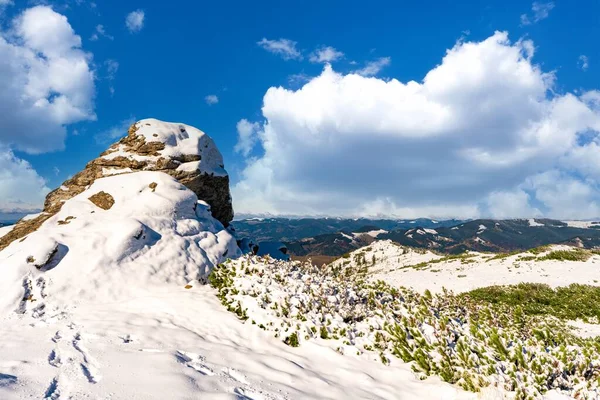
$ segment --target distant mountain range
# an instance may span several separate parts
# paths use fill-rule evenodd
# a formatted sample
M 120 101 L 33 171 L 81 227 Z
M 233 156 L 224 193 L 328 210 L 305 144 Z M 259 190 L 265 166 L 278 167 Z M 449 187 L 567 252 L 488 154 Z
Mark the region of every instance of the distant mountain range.
M 460 253 L 467 250 L 487 252 L 506 252 L 524 250 L 543 245 L 563 243 L 588 248 L 600 247 L 600 222 L 562 221 L 547 219 L 522 219 L 500 220 L 482 219 L 466 221 L 454 220 L 439 221 L 428 219 L 404 220 L 390 220 L 315 218 L 296 219 L 278 218 L 255 219 L 257 218 L 233 222 L 239 237 L 252 237 L 257 243 L 266 242 L 282 242 L 288 249 L 288 253 L 293 256 L 325 256 L 336 257 L 369 244 L 376 240 L 389 239 L 400 244 L 420 248 L 425 248 L 445 253 Z
M 412 228 L 417 226 L 425 228 L 451 227 L 463 222 L 463 220 L 450 220 L 438 221 L 424 218 L 411 220 L 372 219 L 360 218 L 356 219 L 326 218 L 250 218 L 239 220 L 234 220 L 232 223 L 239 237 L 252 237 L 256 242 L 267 241 L 275 241 L 290 242 L 319 235 L 343 232 L 357 232 L 372 227 L 389 231 Z

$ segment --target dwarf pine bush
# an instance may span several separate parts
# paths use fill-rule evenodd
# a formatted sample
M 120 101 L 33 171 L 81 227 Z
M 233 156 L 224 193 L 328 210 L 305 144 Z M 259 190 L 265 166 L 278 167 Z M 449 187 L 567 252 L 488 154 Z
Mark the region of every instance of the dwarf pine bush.
M 419 294 L 408 288 L 392 288 L 384 282 L 368 282 L 360 270 L 348 273 L 343 269 L 321 269 L 308 264 L 247 257 L 214 269 L 209 278 L 223 304 L 242 318 L 248 318 L 247 310 L 261 310 L 250 315 L 259 327 L 280 336 L 290 346 L 300 345 L 300 335 L 307 340 L 326 339 L 341 353 L 377 358 L 386 364 L 393 356 L 408 363 L 419 378 L 435 375 L 450 383 L 475 392 L 489 385 L 497 386 L 513 393 L 516 399 L 541 398 L 545 392 L 554 389 L 577 398 L 597 398 L 600 394 L 600 339 L 583 339 L 573 335 L 563 321 L 578 318 L 597 320 L 600 316 L 600 288 L 582 285 L 553 289 L 544 285 L 530 284 L 479 289 L 458 296 L 448 292 Z M 294 332 L 286 336 L 276 326 L 293 327 Z M 252 273 L 248 276 L 240 266 L 244 261 Z M 266 306 L 266 296 L 273 305 L 281 304 L 281 308 Z

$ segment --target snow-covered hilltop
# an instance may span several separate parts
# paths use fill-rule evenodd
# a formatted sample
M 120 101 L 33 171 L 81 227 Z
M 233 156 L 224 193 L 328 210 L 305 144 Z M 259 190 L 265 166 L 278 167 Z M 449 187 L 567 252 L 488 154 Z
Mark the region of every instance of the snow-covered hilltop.
M 191 126 L 179 123 L 170 123 L 152 119 L 146 119 L 134 123 L 129 129 L 126 135 L 97 158 L 89 162 L 84 169 L 65 182 L 46 197 L 43 212 L 31 218 L 24 218 L 9 232 L 0 238 L 0 251 L 13 241 L 24 237 L 35 230 L 59 211 L 66 200 L 70 199 L 84 191 L 97 179 L 110 176 L 139 171 L 160 171 L 172 176 L 211 206 L 212 215 L 226 227 L 233 218 L 233 212 L 229 187 L 229 178 L 224 168 L 222 156 L 211 138 L 203 132 Z

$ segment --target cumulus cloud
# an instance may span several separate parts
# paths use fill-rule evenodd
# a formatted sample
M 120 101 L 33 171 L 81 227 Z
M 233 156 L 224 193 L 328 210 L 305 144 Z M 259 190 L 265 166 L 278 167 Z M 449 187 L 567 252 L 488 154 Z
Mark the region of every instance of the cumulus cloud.
M 257 140 L 257 133 L 260 127 L 260 123 L 252 123 L 245 119 L 241 119 L 237 124 L 236 127 L 238 135 L 238 141 L 234 147 L 234 151 L 240 153 L 247 157 L 252 150 Z
M 27 210 L 39 208 L 48 189 L 45 182 L 27 162 L 15 156 L 14 149 L 34 154 L 63 149 L 66 135 L 66 126 L 76 122 L 95 119 L 94 109 L 95 75 L 91 67 L 91 55 L 81 50 L 81 38 L 75 34 L 66 17 L 45 6 L 38 6 L 25 10 L 13 20 L 9 31 L 0 31 L 0 194 L 0 211 Z
M 207 95 L 205 98 L 205 102 L 209 105 L 213 105 L 218 103 L 219 101 L 218 97 L 216 95 L 212 94 L 213 95 Z
M 0 147 L 0 192 L 2 195 L 0 198 L 0 212 L 29 212 L 38 210 L 43 203 L 44 197 L 49 191 L 44 179 L 38 175 L 28 162 L 16 157 L 11 150 L 5 147 Z
M 281 56 L 285 60 L 302 60 L 303 57 L 300 51 L 296 49 L 297 42 L 287 39 L 269 40 L 263 37 L 257 44 L 264 49 L 269 52 Z
M 344 57 L 344 53 L 339 51 L 332 47 L 326 46 L 315 50 L 309 57 L 309 61 L 313 63 L 331 63 L 338 60 Z
M 34 153 L 62 149 L 66 132 L 65 125 L 81 121 L 95 119 L 94 109 L 94 73 L 91 68 L 91 55 L 81 50 L 81 38 L 76 35 L 65 17 L 55 12 L 50 7 L 38 6 L 25 11 L 13 21 L 13 30 L 9 33 L 0 33 L 0 106 L 2 117 L 0 121 L 0 142 L 19 150 Z
M 142 10 L 137 10 L 129 13 L 126 17 L 126 28 L 132 33 L 140 32 L 144 25 L 145 16 L 145 12 Z
M 459 41 L 421 81 L 384 80 L 355 73 L 343 75 L 326 66 L 321 74 L 296 90 L 273 86 L 264 95 L 260 127 L 253 125 L 251 137 L 262 145 L 263 155 L 249 158 L 240 180 L 233 188 L 236 211 L 241 213 L 375 215 L 456 217 L 549 215 L 595 217 L 598 193 L 595 189 L 596 170 L 589 170 L 589 177 L 582 178 L 574 157 L 590 158 L 596 149 L 593 140 L 582 146 L 581 135 L 595 138 L 600 130 L 600 92 L 588 92 L 579 96 L 570 93 L 558 94 L 554 89 L 556 78 L 553 72 L 545 72 L 533 62 L 535 47 L 531 41 L 523 40 L 511 43 L 506 32 L 498 32 L 481 42 Z M 559 212 L 577 195 L 586 200 L 574 204 L 590 203 L 578 212 Z M 551 191 L 548 177 L 560 178 L 561 190 Z
M 391 64 L 391 57 L 383 57 L 376 60 L 368 62 L 365 67 L 364 67 L 353 72 L 362 76 L 374 76 L 378 74 L 382 69 Z

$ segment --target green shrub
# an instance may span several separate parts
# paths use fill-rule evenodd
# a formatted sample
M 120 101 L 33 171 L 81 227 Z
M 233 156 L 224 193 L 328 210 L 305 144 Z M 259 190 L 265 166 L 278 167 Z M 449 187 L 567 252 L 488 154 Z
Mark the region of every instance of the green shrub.
M 283 341 L 288 345 L 292 347 L 297 347 L 300 345 L 299 342 L 298 336 L 296 332 L 294 332 Z
M 559 250 L 553 251 L 546 255 L 540 258 L 540 260 L 547 260 L 570 261 L 586 261 L 590 258 L 591 254 L 590 252 L 583 250 L 577 249 L 575 250 Z
M 600 287 L 594 286 L 575 284 L 565 287 L 554 289 L 544 284 L 523 283 L 513 286 L 495 286 L 477 289 L 460 296 L 464 298 L 469 298 L 476 301 L 513 307 L 521 306 L 526 315 L 552 315 L 562 319 L 574 320 L 579 318 L 584 319 L 595 317 L 600 318 Z

